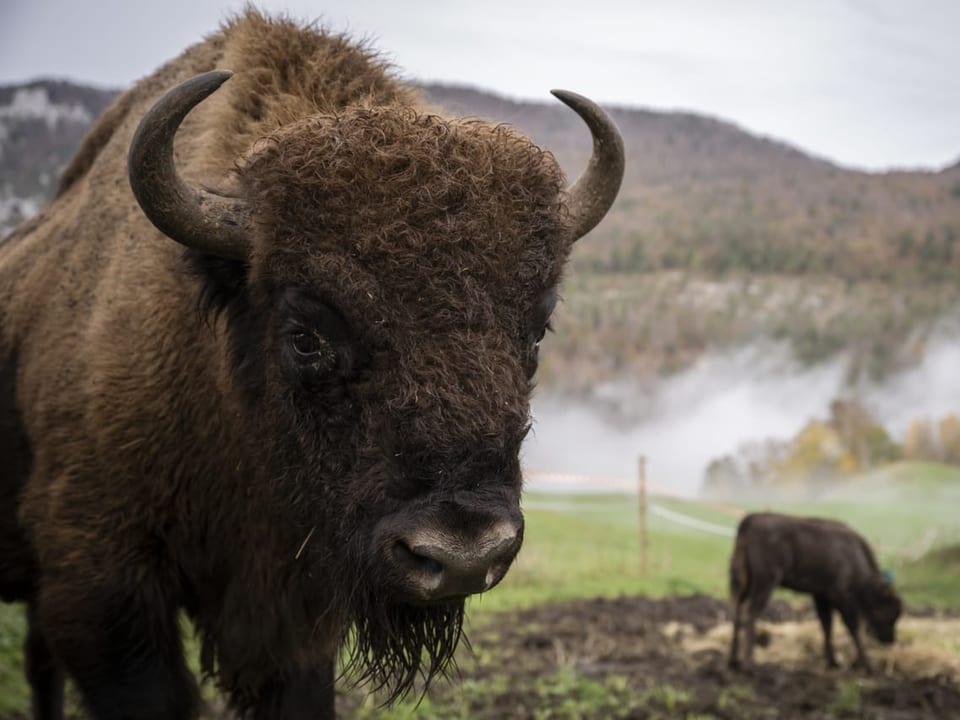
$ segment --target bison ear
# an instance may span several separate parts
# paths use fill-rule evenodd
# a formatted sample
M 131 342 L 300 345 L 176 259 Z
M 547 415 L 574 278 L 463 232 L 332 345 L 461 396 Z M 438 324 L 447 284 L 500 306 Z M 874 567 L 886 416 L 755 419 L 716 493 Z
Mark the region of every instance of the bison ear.
M 192 274 L 196 277 L 200 285 L 200 293 L 198 299 L 198 308 L 204 316 L 215 316 L 230 308 L 245 305 L 248 273 L 248 265 L 243 261 L 227 259 L 222 257 L 208 254 L 189 249 L 183 254 Z

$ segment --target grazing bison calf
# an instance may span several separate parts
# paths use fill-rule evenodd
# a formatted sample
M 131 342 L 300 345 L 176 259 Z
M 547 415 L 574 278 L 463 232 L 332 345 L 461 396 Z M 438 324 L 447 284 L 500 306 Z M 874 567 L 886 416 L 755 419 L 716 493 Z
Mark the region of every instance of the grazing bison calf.
M 359 675 L 397 694 L 445 669 L 460 638 L 465 596 L 488 590 L 504 577 L 522 542 L 520 447 L 529 426 L 529 399 L 539 349 L 571 245 L 599 222 L 615 198 L 623 172 L 623 144 L 609 117 L 588 99 L 562 90 L 555 94 L 583 118 L 594 137 L 594 154 L 584 174 L 568 190 L 554 158 L 508 127 L 438 116 L 417 105 L 415 91 L 391 77 L 373 55 L 348 40 L 249 11 L 126 91 L 96 124 L 66 171 L 54 204 L 0 245 L 0 598 L 28 603 L 26 662 L 38 718 L 59 718 L 64 672 L 73 678 L 94 718 L 179 720 L 196 716 L 199 696 L 183 655 L 177 617 L 185 610 L 199 633 L 203 670 L 214 676 L 235 709 L 255 719 L 332 717 L 334 662 L 347 646 Z
M 734 624 L 730 658 L 731 667 L 739 667 L 739 636 L 746 612 L 746 637 L 745 660 L 748 665 L 752 660 L 755 620 L 766 606 L 776 586 L 812 595 L 824 635 L 824 649 L 827 665 L 837 667 L 831 639 L 832 612 L 838 610 L 855 644 L 857 651 L 856 665 L 866 670 L 871 669 L 859 637 L 860 616 L 864 616 L 868 628 L 877 639 L 884 643 L 894 642 L 894 627 L 903 607 L 890 583 L 879 570 L 870 547 L 860 535 L 841 522 L 812 518 L 801 518 L 773 513 L 748 514 L 740 523 L 730 567 L 731 594 L 734 605 Z

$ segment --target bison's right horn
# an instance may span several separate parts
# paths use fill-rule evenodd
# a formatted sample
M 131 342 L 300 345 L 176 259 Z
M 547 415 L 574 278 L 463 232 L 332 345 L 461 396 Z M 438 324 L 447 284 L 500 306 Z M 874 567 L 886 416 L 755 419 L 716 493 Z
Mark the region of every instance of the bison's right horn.
M 551 90 L 552 94 L 577 113 L 589 127 L 593 138 L 593 152 L 587 167 L 581 176 L 568 191 L 569 200 L 568 205 L 573 222 L 573 237 L 576 241 L 596 226 L 611 207 L 618 193 L 624 173 L 625 155 L 622 137 L 610 116 L 591 100 L 579 94 L 564 90 Z
M 210 71 L 186 80 L 170 90 L 154 104 L 141 120 L 133 139 L 128 156 L 128 172 L 130 184 L 138 203 L 152 223 L 167 236 L 180 243 L 203 253 L 236 260 L 246 260 L 249 250 L 249 211 L 242 201 L 189 185 L 177 173 L 174 160 L 173 142 L 176 131 L 189 111 L 219 88 L 233 74 L 228 71 Z

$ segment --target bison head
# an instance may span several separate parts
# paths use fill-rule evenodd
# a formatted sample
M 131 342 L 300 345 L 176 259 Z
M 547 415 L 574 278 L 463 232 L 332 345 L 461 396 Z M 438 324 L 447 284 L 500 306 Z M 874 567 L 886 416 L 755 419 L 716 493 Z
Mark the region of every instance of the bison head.
M 895 640 L 895 625 L 902 612 L 902 602 L 896 593 L 891 583 L 885 578 L 878 575 L 875 579 L 863 593 L 861 603 L 870 633 L 879 641 L 885 644 L 892 644 Z
M 601 220 L 617 193 L 623 170 L 623 145 L 610 119 L 590 101 L 569 92 L 554 93 L 585 120 L 594 136 L 594 155 L 582 178 L 567 192 L 554 158 L 508 128 L 470 120 L 449 120 L 404 106 L 355 107 L 301 118 L 258 140 L 238 162 L 232 194 L 192 187 L 174 170 L 173 137 L 184 115 L 230 76 L 215 71 L 188 80 L 163 97 L 142 120 L 129 156 L 131 186 L 146 216 L 169 237 L 190 248 L 191 262 L 203 268 L 205 292 L 227 320 L 225 395 L 236 400 L 252 432 L 241 452 L 262 523 L 273 563 L 286 567 L 283 592 L 303 599 L 302 624 L 323 629 L 352 627 L 354 655 L 365 673 L 401 692 L 410 687 L 426 650 L 428 678 L 445 666 L 459 638 L 464 597 L 490 589 L 503 579 L 522 541 L 520 446 L 529 427 L 529 400 L 539 347 L 557 298 L 557 288 L 571 244 Z

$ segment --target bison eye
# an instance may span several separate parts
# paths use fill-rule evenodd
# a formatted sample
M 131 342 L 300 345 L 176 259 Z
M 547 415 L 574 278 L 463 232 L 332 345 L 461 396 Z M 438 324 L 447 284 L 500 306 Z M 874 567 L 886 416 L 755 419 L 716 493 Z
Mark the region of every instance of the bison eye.
M 527 336 L 531 342 L 534 358 L 538 351 L 541 342 L 544 338 L 546 333 L 553 330 L 550 320 L 556 306 L 558 298 L 557 289 L 554 287 L 545 292 L 535 305 L 531 324 L 527 327 L 533 331 Z
M 534 346 L 534 350 L 539 350 L 540 345 L 545 336 L 548 331 L 552 332 L 553 330 L 550 322 L 547 322 L 543 327 L 535 341 Z
M 530 378 L 535 374 L 538 364 L 538 356 L 541 343 L 548 331 L 553 331 L 549 322 L 547 322 L 533 341 L 528 358 L 527 367 L 527 373 Z
M 291 336 L 291 344 L 295 352 L 301 356 L 310 356 L 315 355 L 321 351 L 321 345 L 320 340 L 316 335 L 303 332 L 294 332 Z

